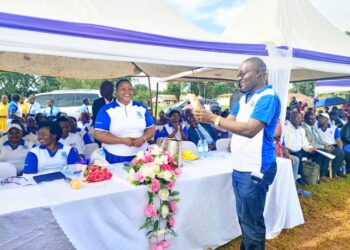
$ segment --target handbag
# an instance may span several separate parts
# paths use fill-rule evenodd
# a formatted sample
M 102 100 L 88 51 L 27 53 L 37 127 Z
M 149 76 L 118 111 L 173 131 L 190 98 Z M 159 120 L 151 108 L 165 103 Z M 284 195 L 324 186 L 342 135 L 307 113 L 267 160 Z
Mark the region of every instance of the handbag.
M 182 146 L 182 142 L 175 139 L 169 138 L 159 138 L 156 144 L 165 151 L 167 151 L 174 159 L 174 160 L 178 167 L 182 167 Z
M 302 162 L 302 168 L 304 175 L 304 181 L 309 185 L 316 185 L 319 179 L 320 171 L 320 166 L 316 163 L 308 160 Z

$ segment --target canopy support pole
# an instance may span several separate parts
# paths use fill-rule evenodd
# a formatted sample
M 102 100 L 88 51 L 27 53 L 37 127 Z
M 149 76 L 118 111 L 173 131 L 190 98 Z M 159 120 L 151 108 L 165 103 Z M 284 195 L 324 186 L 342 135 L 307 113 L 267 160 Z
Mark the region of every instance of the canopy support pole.
M 149 92 L 149 98 L 150 104 L 151 114 L 153 114 L 153 109 L 152 98 L 151 83 L 150 76 L 147 75 L 148 82 Z
M 155 111 L 155 115 L 154 115 L 157 120 L 158 110 L 158 101 L 159 87 L 159 82 L 157 82 L 156 87 L 156 96 Z

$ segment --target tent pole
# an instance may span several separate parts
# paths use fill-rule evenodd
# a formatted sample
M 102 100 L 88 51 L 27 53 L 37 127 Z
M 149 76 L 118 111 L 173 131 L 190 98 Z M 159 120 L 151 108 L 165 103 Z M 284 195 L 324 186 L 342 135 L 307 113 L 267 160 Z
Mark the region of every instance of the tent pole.
M 147 76 L 149 89 L 149 98 L 150 102 L 151 114 L 153 114 L 153 110 L 152 97 L 151 85 L 150 76 Z
M 156 97 L 155 112 L 155 117 L 157 120 L 158 110 L 158 101 L 159 87 L 159 82 L 157 82 L 156 87 Z

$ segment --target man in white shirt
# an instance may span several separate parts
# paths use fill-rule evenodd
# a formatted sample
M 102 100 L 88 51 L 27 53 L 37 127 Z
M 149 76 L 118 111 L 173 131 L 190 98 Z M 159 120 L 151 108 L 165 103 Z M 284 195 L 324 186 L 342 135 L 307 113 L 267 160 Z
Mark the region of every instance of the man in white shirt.
M 307 139 L 305 134 L 305 130 L 300 126 L 302 121 L 302 114 L 298 111 L 292 111 L 290 114 L 290 122 L 287 122 L 285 126 L 285 131 L 284 135 L 285 145 L 289 150 L 291 155 L 296 155 L 299 159 L 299 170 L 298 172 L 301 176 L 303 180 L 303 176 L 304 177 L 302 169 L 302 157 L 309 157 L 313 158 L 315 151 L 314 147 L 309 143 Z M 303 181 L 298 180 L 297 182 L 300 184 L 303 184 Z
M 336 157 L 333 161 L 332 166 L 332 170 L 334 177 L 339 178 L 339 177 L 344 178 L 348 177 L 345 174 L 340 171 L 345 155 L 342 149 L 343 148 L 343 144 L 341 140 L 341 137 L 339 129 L 334 125 L 329 124 L 329 119 L 330 121 L 329 115 L 326 113 L 320 113 L 319 117 L 318 118 L 319 123 L 318 127 L 318 131 L 324 143 L 330 147 L 330 153 L 336 156 Z
M 62 135 L 59 141 L 61 143 L 64 145 L 70 146 L 76 148 L 80 157 L 84 157 L 85 149 L 84 143 L 81 137 L 77 134 L 72 133 L 68 132 L 70 131 L 69 119 L 63 116 L 61 116 L 57 121 L 58 125 L 61 127 L 62 131 Z
M 36 99 L 35 95 L 31 95 L 28 100 L 28 101 L 30 105 L 29 104 L 28 114 L 29 116 L 33 116 L 33 118 L 36 114 L 41 112 L 41 105 L 37 102 L 35 101 Z

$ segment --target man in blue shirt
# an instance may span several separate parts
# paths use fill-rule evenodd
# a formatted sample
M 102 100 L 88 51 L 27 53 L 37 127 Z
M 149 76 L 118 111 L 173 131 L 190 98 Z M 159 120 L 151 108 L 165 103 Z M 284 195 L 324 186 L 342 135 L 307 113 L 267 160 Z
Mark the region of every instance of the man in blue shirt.
M 201 122 L 213 123 L 217 127 L 225 129 L 233 132 L 231 143 L 231 150 L 233 166 L 232 182 L 236 200 L 236 209 L 243 236 L 241 244 L 241 249 L 265 249 L 265 238 L 266 230 L 263 215 L 266 197 L 269 186 L 273 181 L 277 171 L 274 141 L 274 134 L 280 114 L 281 107 L 279 98 L 270 86 L 266 85 L 266 65 L 260 58 L 254 57 L 246 60 L 239 66 L 238 80 L 241 87 L 241 91 L 245 93 L 231 111 L 230 115 L 226 118 L 221 117 L 205 110 L 194 110 L 195 117 Z
M 48 107 L 44 109 L 44 114 L 48 119 L 49 120 L 53 120 L 57 115 L 60 111 L 60 109 L 54 105 L 54 101 L 53 99 L 49 99 L 47 102 Z

